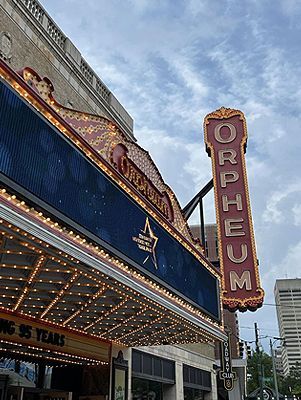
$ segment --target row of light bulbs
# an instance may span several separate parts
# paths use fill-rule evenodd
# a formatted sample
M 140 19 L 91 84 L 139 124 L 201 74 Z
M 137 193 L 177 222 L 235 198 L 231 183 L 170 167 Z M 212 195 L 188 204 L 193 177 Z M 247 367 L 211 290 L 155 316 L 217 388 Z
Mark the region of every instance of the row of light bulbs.
M 138 273 L 139 279 L 141 277 L 140 273 L 139 275 Z M 167 290 L 163 289 L 164 292 L 167 292 L 165 291 Z M 158 287 L 160 286 L 158 285 L 157 285 Z M 102 250 L 101 252 L 103 252 Z
M 124 292 L 120 292 L 120 293 L 124 295 Z M 32 237 L 32 239 L 37 239 L 33 237 Z M 114 289 L 117 290 L 115 288 L 111 288 L 114 290 Z M 91 279 L 91 276 L 88 277 Z M 36 248 L 33 249 L 36 250 Z M 87 275 L 86 273 L 85 275 Z M 142 302 L 141 304 L 143 304 Z M 156 311 L 158 311 L 157 309 Z M 40 242 L 41 242 L 41 241 L 40 240 Z M 49 246 L 48 245 L 48 247 L 49 247 Z M 177 319 L 178 321 L 178 318 Z

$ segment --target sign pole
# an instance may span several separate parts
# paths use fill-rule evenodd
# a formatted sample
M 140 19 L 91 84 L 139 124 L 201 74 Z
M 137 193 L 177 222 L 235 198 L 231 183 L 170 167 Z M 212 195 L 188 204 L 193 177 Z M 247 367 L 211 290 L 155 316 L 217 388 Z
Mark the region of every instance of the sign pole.
M 272 345 L 272 341 L 270 338 L 270 350 L 272 359 L 273 371 L 274 384 L 275 388 L 276 396 L 276 400 L 279 400 L 278 384 L 277 380 L 276 369 L 274 353 Z
M 259 346 L 259 342 L 258 331 L 257 323 L 255 321 L 254 325 L 255 331 L 255 335 L 256 351 L 258 358 L 258 376 L 260 391 L 260 400 L 264 400 L 263 393 L 263 376 L 261 354 Z

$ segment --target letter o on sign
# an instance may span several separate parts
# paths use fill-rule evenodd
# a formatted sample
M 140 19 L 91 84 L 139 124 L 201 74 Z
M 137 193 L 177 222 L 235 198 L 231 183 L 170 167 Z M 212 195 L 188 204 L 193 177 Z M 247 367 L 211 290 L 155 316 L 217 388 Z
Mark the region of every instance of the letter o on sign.
M 237 134 L 236 129 L 233 124 L 227 123 L 220 123 L 215 127 L 214 132 L 215 139 L 220 143 L 229 143 L 233 141 L 236 137 Z M 229 128 L 230 133 L 229 137 L 224 139 L 221 135 L 221 128 L 222 128 L 225 127 Z

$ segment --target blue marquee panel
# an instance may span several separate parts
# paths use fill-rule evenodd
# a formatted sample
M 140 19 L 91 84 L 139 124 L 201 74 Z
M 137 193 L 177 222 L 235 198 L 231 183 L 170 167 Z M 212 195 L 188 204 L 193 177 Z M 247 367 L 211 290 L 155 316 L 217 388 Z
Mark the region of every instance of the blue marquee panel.
M 0 172 L 25 190 L 84 228 L 132 261 L 134 266 L 139 267 L 140 271 L 166 284 L 170 288 L 181 294 L 213 317 L 219 320 L 219 297 L 217 280 L 201 263 L 119 188 L 99 169 L 90 163 L 81 152 L 77 149 L 42 117 L 32 110 L 30 106 L 4 84 L 0 81 Z

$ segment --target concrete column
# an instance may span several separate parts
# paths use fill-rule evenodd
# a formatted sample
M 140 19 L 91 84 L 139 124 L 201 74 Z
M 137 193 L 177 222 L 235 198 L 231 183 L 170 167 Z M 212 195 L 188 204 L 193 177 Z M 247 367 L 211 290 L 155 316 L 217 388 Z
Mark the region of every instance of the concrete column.
M 45 14 L 44 13 L 42 20 L 42 24 L 43 28 L 47 31 L 48 25 L 48 16 Z
M 127 361 L 128 360 L 128 396 L 128 400 L 131 400 L 132 396 L 131 394 L 132 374 L 132 349 L 130 348 L 126 349 L 124 349 L 124 357 Z
M 239 385 L 238 381 L 236 380 L 234 383 L 234 385 L 233 390 L 232 390 L 228 392 L 229 400 L 241 400 L 242 397 L 240 392 Z
M 217 388 L 217 381 L 216 372 L 213 370 L 210 371 L 211 375 L 211 385 L 212 389 L 210 393 L 205 394 L 205 400 L 216 400 L 218 399 Z
M 93 73 L 92 80 L 92 85 L 94 89 L 96 89 L 96 85 L 97 79 L 96 81 L 96 77 Z
M 164 385 L 163 383 L 163 400 L 177 400 L 181 399 L 177 396 L 176 389 L 176 385 Z M 182 396 L 181 400 L 184 398 Z
M 81 54 L 79 51 L 70 40 L 69 38 L 66 38 L 64 46 L 65 48 L 66 55 L 72 59 L 79 67 L 81 63 Z
M 175 377 L 176 383 L 172 387 L 174 390 L 173 396 L 169 397 L 167 397 L 163 396 L 164 400 L 184 400 L 184 395 L 183 376 L 183 363 L 181 362 L 176 361 L 175 364 Z M 169 392 L 168 395 L 170 394 Z

